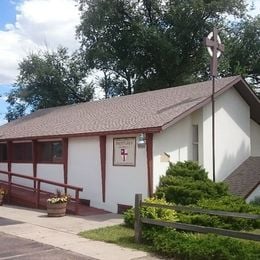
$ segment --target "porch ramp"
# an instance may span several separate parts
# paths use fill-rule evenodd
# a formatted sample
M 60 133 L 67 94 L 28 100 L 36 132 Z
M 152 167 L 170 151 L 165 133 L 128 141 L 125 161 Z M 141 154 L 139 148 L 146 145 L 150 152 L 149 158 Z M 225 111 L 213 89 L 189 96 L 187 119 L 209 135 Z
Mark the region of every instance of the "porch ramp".
M 8 181 L 0 178 L 0 185 L 6 187 L 6 190 L 8 190 L 8 194 L 5 199 L 4 203 L 10 204 L 32 208 L 46 209 L 46 202 L 52 193 L 45 191 L 41 189 L 41 183 L 47 183 L 53 185 L 58 188 L 62 190 L 70 189 L 75 190 L 75 195 L 68 204 L 67 209 L 67 214 L 73 214 L 83 216 L 87 216 L 94 215 L 110 213 L 104 210 L 91 207 L 87 204 L 85 200 L 80 200 L 79 196 L 79 192 L 82 191 L 82 188 L 72 186 L 67 184 L 54 182 L 51 181 L 25 175 L 3 171 L 0 171 L 0 176 L 4 175 L 8 177 Z M 27 179 L 31 180 L 34 183 L 33 188 L 28 186 L 22 185 L 12 182 L 12 177 Z
M 13 187 L 11 195 L 10 202 L 6 201 L 5 203 L 13 205 L 22 206 L 30 208 L 35 208 L 35 201 L 37 196 L 36 193 L 31 190 L 28 190 L 24 188 L 17 187 Z M 78 213 L 76 214 L 75 211 L 75 201 L 70 201 L 67 207 L 67 213 L 70 214 L 77 215 L 82 216 L 87 216 L 103 214 L 110 213 L 106 211 L 85 205 L 87 204 L 79 203 L 78 208 Z M 46 209 L 46 201 L 50 194 L 44 193 L 46 194 L 41 194 L 40 198 L 39 209 Z

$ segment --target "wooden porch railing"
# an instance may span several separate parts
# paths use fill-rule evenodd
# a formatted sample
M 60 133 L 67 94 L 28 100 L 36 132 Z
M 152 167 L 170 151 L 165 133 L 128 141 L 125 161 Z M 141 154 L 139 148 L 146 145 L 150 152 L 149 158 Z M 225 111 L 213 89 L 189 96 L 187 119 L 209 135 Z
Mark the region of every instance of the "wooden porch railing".
M 8 177 L 8 181 L 0 180 L 0 182 L 6 183 L 8 186 L 8 195 L 10 199 L 12 191 L 12 186 L 24 188 L 28 190 L 34 190 L 32 191 L 36 192 L 35 207 L 39 209 L 40 199 L 40 194 L 43 193 L 50 193 L 50 192 L 42 190 L 41 187 L 41 183 L 43 183 L 55 186 L 64 188 L 66 192 L 67 189 L 74 190 L 75 192 L 75 197 L 71 197 L 71 201 L 75 201 L 75 213 L 78 214 L 79 208 L 79 192 L 83 192 L 83 188 L 66 184 L 48 180 L 36 177 L 24 175 L 16 173 L 5 171 L 0 170 L 0 174 L 5 175 Z M 30 187 L 12 182 L 12 177 L 16 177 L 33 181 L 34 187 Z

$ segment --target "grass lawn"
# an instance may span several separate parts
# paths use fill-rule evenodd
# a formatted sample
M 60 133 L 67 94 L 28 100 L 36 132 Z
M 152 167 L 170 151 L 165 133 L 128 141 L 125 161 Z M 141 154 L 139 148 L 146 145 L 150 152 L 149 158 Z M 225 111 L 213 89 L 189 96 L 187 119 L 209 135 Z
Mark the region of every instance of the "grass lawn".
M 130 228 L 128 228 L 123 225 L 114 225 L 116 226 L 112 226 L 93 230 L 86 231 L 80 232 L 79 235 L 85 238 L 116 244 L 121 246 L 144 251 L 149 252 L 153 252 L 152 247 L 152 246 L 141 244 L 136 244 L 134 241 L 134 230 Z

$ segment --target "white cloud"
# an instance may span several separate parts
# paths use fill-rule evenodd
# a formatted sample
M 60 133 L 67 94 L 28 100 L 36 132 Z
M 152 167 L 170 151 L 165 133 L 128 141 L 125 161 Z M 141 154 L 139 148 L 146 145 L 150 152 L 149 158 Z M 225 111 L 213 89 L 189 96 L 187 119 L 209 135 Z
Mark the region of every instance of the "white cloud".
M 249 12 L 251 16 L 255 16 L 260 14 L 260 0 L 247 0 L 247 2 L 250 12 Z
M 0 31 L 0 84 L 9 84 L 15 81 L 17 73 L 18 62 L 29 53 L 44 48 L 54 49 L 59 45 L 67 47 L 72 51 L 76 49 L 79 45 L 75 38 L 75 26 L 79 24 L 79 12 L 75 0 L 24 0 L 15 8 L 17 9 L 16 22 L 13 24 L 6 24 L 5 30 Z

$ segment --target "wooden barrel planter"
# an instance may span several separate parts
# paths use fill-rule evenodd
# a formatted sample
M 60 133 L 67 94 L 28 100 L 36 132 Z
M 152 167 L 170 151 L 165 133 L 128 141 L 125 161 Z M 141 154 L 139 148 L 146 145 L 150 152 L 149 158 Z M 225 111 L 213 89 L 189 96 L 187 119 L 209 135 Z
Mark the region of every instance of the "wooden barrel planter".
M 65 216 L 66 212 L 67 203 L 60 203 L 52 204 L 47 202 L 47 209 L 48 217 L 60 217 Z

